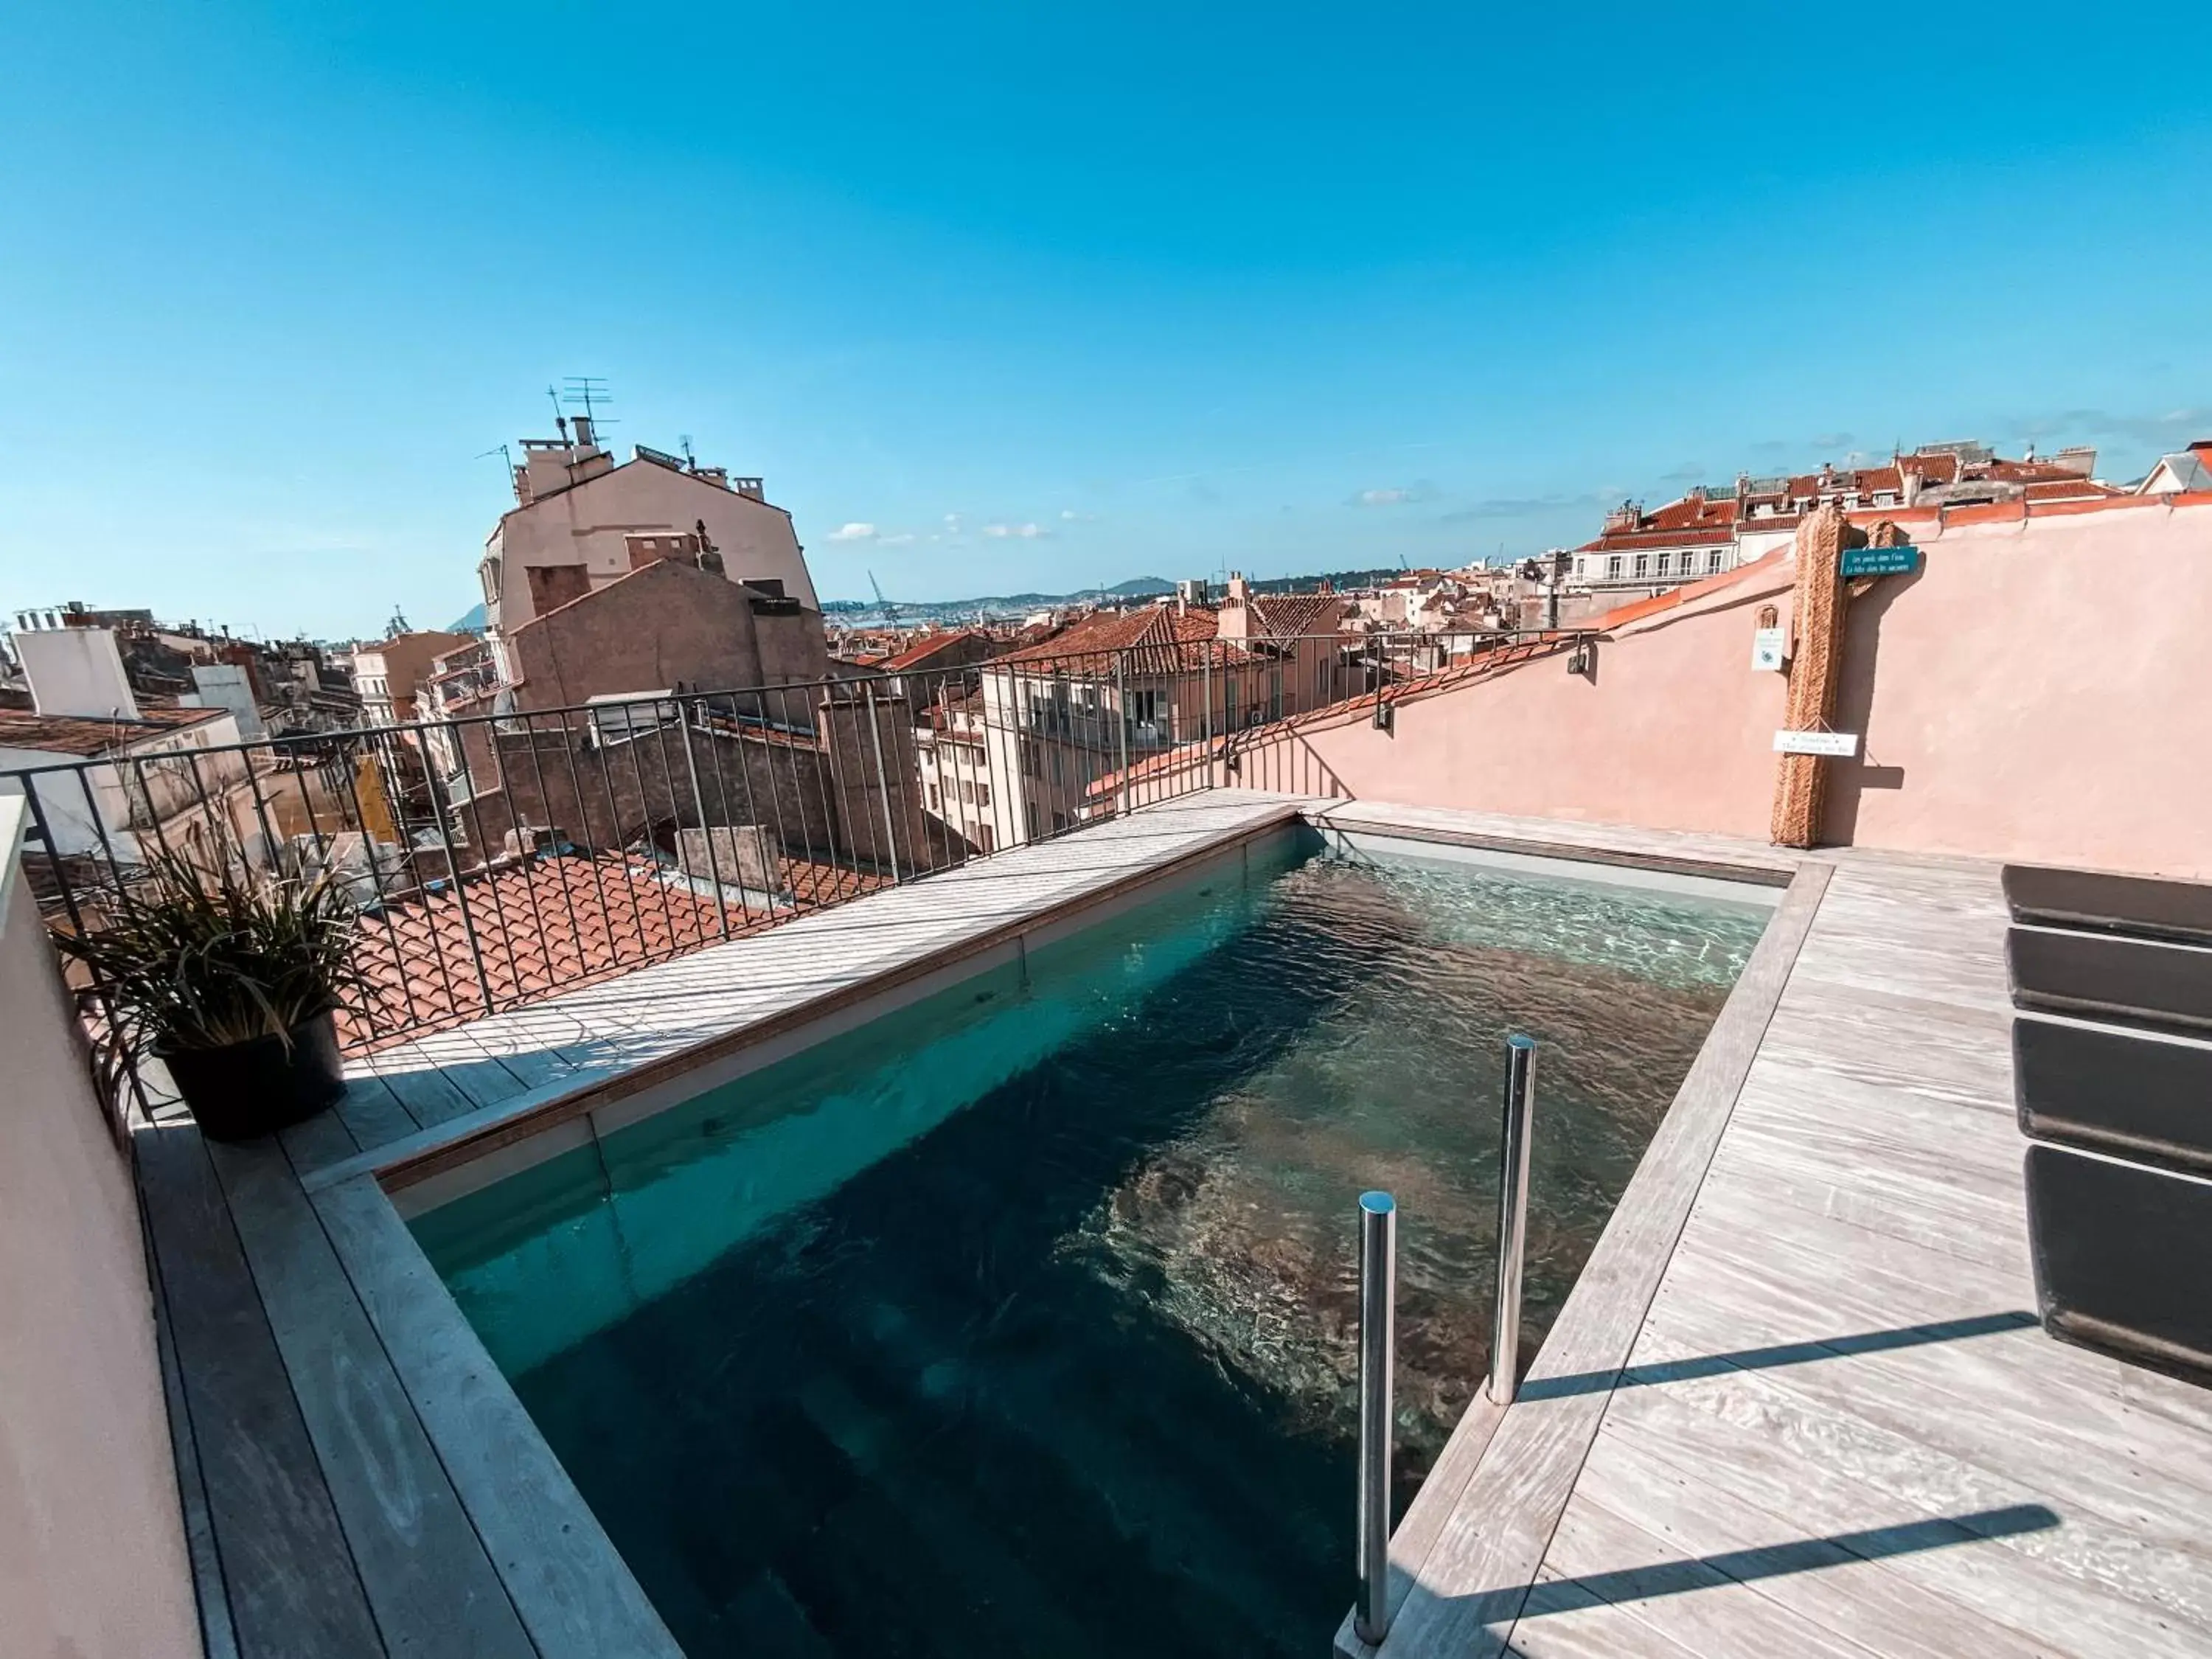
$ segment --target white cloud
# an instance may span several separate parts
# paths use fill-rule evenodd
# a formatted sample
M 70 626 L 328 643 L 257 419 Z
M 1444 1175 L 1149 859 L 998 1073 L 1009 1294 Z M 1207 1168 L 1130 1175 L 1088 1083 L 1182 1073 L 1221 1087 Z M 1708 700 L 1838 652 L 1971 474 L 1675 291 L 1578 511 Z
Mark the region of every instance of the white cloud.
M 831 541 L 860 541 L 875 539 L 878 532 L 874 524 L 864 522 L 848 522 L 830 535 Z
M 1018 538 L 1029 539 L 1047 537 L 1051 532 L 1036 522 L 1018 524 L 994 523 L 983 526 L 983 535 L 994 538 Z
M 957 512 L 948 512 L 944 516 L 944 522 L 948 528 L 956 531 L 960 528 L 964 516 Z
M 1362 490 L 1354 499 L 1357 505 L 1366 507 L 1376 507 L 1402 504 L 1413 498 L 1410 490 L 1400 488 L 1378 488 Z
M 879 537 L 878 541 L 880 545 L 891 546 L 910 544 L 916 540 L 916 536 L 912 532 L 902 532 Z

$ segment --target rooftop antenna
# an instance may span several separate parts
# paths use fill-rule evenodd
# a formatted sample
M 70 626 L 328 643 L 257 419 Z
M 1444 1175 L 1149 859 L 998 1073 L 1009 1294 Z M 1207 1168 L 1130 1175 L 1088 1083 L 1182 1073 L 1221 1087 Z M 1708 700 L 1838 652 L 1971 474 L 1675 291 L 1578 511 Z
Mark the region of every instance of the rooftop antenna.
M 478 454 L 473 459 L 486 459 L 495 454 L 501 456 L 505 465 L 507 474 L 511 477 L 514 471 L 510 445 L 502 442 L 488 450 Z
M 683 433 L 679 437 L 679 447 L 685 459 L 687 469 L 694 471 L 697 470 L 691 434 Z
M 396 605 L 393 614 L 387 626 L 387 637 L 396 637 L 411 631 L 403 610 Z
M 605 378 L 585 375 L 564 377 L 564 390 L 559 401 L 571 409 L 580 408 L 596 434 L 601 427 L 619 423 L 615 419 L 601 417 L 598 410 L 613 402 Z
M 555 410 L 556 424 L 562 441 L 565 445 L 568 440 L 568 430 L 566 417 L 562 412 L 559 396 L 555 388 L 550 383 L 546 389 L 548 397 Z

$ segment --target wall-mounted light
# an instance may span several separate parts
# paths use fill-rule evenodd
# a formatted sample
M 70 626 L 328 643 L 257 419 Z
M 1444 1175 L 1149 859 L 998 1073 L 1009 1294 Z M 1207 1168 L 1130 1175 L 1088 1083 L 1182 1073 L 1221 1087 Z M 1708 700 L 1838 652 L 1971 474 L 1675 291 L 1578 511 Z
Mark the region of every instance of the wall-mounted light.
M 1567 659 L 1567 668 L 1571 675 L 1589 677 L 1595 674 L 1595 641 L 1585 639 L 1577 641 L 1570 651 Z

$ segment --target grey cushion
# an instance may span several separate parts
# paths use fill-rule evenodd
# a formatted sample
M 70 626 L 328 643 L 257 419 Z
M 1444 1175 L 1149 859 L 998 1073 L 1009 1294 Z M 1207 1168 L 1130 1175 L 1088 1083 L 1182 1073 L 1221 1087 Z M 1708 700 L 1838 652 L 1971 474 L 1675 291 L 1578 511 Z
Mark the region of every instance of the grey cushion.
M 2006 866 L 2001 872 L 2002 888 L 2014 919 L 2020 921 L 2212 944 L 2212 883 L 2179 881 L 2031 866 Z
M 2029 1137 L 2074 1146 L 2165 1167 L 2212 1175 L 2212 1042 L 2023 1016 L 2014 1022 L 2014 1091 L 2020 1127 Z
M 2202 1267 L 2212 1252 L 2212 1181 L 2103 1159 L 2063 1148 L 2036 1144 L 2027 1152 L 2026 1178 L 2034 1276 L 2044 1326 L 2052 1335 L 2203 1383 L 2212 1381 L 2212 1296 L 2206 1293 Z
M 2170 1028 L 2212 1030 L 2212 948 L 2092 933 L 2014 926 L 2007 931 L 2005 954 L 2014 1003 L 2020 1007 L 2087 1015 Z

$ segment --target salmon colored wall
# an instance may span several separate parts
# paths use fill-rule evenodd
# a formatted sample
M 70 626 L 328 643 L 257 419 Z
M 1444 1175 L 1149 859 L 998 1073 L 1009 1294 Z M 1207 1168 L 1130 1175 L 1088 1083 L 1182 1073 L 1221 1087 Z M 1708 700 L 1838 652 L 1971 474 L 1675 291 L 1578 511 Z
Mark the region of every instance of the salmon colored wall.
M 1823 836 L 1830 842 L 2212 878 L 2212 500 L 2191 506 L 2132 505 L 2094 513 L 1909 529 L 1926 556 L 1914 577 L 1885 579 L 1851 607 L 1837 727 L 1865 732 L 1864 756 L 1834 770 Z
M 1775 770 L 1771 741 L 1783 709 L 1783 677 L 1750 667 L 1758 608 L 1771 603 L 1788 617 L 1787 572 L 1716 592 L 1692 613 L 1671 613 L 1598 645 L 1594 679 L 1569 674 L 1565 655 L 1542 658 L 1493 678 L 1395 706 L 1393 733 L 1374 731 L 1365 714 L 1329 729 L 1295 732 L 1243 757 L 1233 784 L 1429 805 L 1765 837 Z
M 2212 496 L 2173 505 L 2143 503 L 2019 518 L 2015 508 L 1897 515 L 1926 556 L 1914 576 L 1883 578 L 1851 605 L 1836 729 L 1864 733 L 1860 758 L 1832 763 L 1825 842 L 2212 878 Z M 1787 620 L 1787 562 L 1626 625 L 1599 646 L 1595 684 L 1571 677 L 1557 657 L 1398 706 L 1394 735 L 1358 718 L 1274 738 L 1245 757 L 1230 783 L 1474 810 L 1766 837 L 1777 765 L 1771 740 L 1783 713 L 1783 678 L 1749 666 L 1757 606 L 1776 602 Z
M 168 1659 L 202 1652 L 186 1558 L 137 1212 L 126 1161 L 108 1139 L 78 1051 L 52 957 L 27 884 L 15 878 L 0 910 L 0 1653 L 73 1659 Z M 13 803 L 0 801 L 0 873 L 14 859 Z

